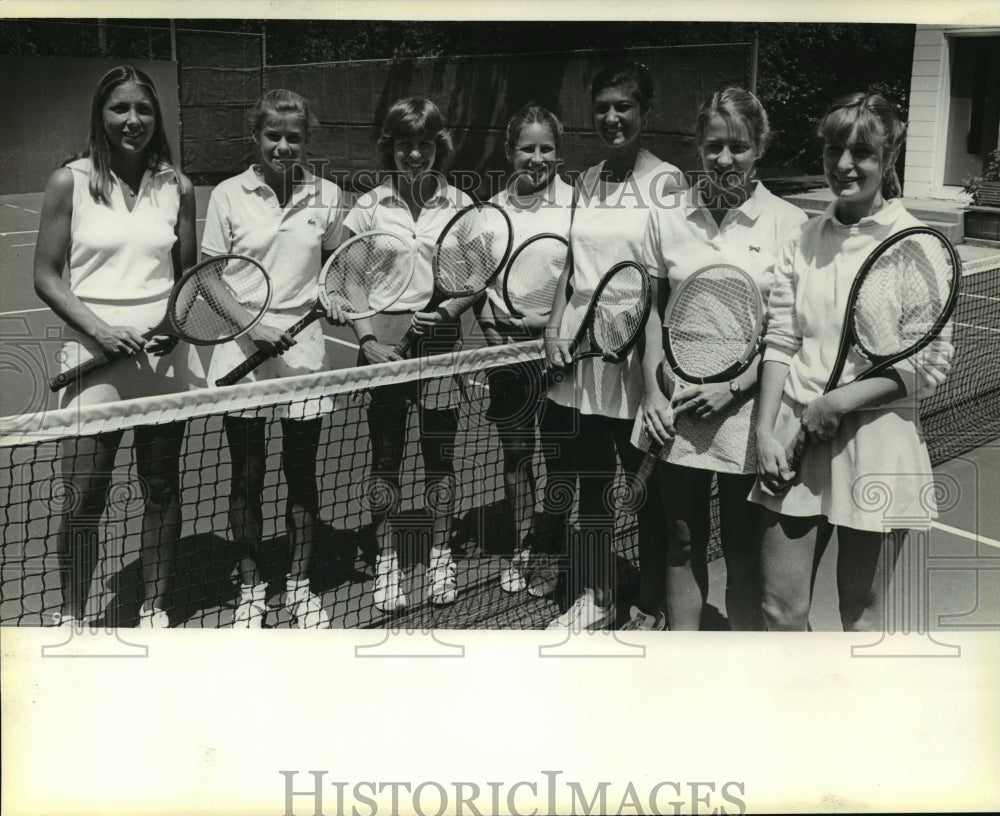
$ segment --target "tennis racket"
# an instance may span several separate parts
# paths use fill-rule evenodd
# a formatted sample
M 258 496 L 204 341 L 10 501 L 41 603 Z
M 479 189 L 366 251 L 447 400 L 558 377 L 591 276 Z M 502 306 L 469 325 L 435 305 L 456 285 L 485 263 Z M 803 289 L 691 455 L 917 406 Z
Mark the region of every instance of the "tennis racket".
M 687 384 L 721 383 L 738 376 L 748 368 L 759 351 L 765 323 L 765 306 L 758 286 L 748 274 L 738 267 L 726 264 L 714 264 L 699 269 L 680 284 L 667 306 L 664 324 L 664 347 L 666 361 L 677 378 Z M 655 442 L 650 447 L 637 473 L 637 478 L 645 484 L 652 472 L 663 446 Z M 661 362 L 657 370 L 657 382 L 667 399 L 673 396 L 674 384 L 668 377 Z
M 620 363 L 642 335 L 651 307 L 651 287 L 648 274 L 642 266 L 632 261 L 623 261 L 611 268 L 599 282 L 583 319 L 569 348 L 573 364 L 582 359 L 599 356 L 608 363 Z M 561 372 L 549 369 L 546 375 L 550 382 L 560 379 Z
M 835 364 L 825 388 L 824 395 L 838 387 L 851 349 L 871 363 L 869 367 L 851 381 L 863 380 L 883 372 L 926 346 L 941 333 L 955 307 L 961 279 L 961 262 L 954 248 L 945 236 L 930 227 L 914 227 L 895 234 L 880 244 L 866 259 L 853 283 L 848 299 L 839 349 Z M 797 472 L 808 443 L 808 436 L 801 426 L 787 453 L 789 470 Z
M 568 251 L 567 239 L 557 234 L 547 233 L 533 236 L 522 243 L 513 254 L 502 279 L 502 296 L 512 316 L 522 318 L 530 315 L 545 316 L 551 312 L 559 278 L 563 271 Z
M 436 243 L 432 264 L 435 291 L 423 311 L 432 311 L 447 299 L 473 296 L 485 290 L 504 267 L 510 254 L 513 235 L 510 219 L 501 208 L 490 202 L 471 204 L 458 212 L 446 225 Z M 411 327 L 395 347 L 396 354 L 406 356 L 417 336 Z
M 159 335 L 167 335 L 201 346 L 221 344 L 232 340 L 247 332 L 259 322 L 268 308 L 272 294 L 271 281 L 264 268 L 253 259 L 238 255 L 228 254 L 207 258 L 184 273 L 174 286 L 169 296 L 165 315 L 159 324 L 142 335 L 148 340 Z M 122 357 L 101 353 L 71 370 L 60 374 L 49 381 L 50 388 L 55 392 Z
M 353 320 L 370 317 L 389 308 L 404 294 L 412 279 L 415 263 L 415 255 L 412 244 L 399 235 L 384 231 L 361 233 L 345 241 L 327 260 L 319 275 L 318 300 L 310 312 L 286 330 L 287 335 L 294 336 L 328 312 L 332 304 L 336 304 L 345 315 Z M 273 355 L 260 349 L 227 374 L 215 381 L 218 387 L 235 384 Z

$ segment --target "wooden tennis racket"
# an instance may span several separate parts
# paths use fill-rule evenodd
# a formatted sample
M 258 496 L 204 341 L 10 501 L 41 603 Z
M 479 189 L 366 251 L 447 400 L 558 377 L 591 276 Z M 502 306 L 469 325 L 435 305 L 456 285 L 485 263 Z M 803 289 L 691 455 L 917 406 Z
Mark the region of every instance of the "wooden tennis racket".
M 544 316 L 551 312 L 558 282 L 563 270 L 568 252 L 568 241 L 562 236 L 550 232 L 533 236 L 522 243 L 512 255 L 502 279 L 502 295 L 507 308 L 514 317 L 524 318 L 529 315 Z
M 666 359 L 674 375 L 685 384 L 722 383 L 738 376 L 749 367 L 759 351 L 765 324 L 765 306 L 757 283 L 743 270 L 730 264 L 713 264 L 697 270 L 680 284 L 668 303 L 664 323 L 664 348 Z M 647 452 L 636 476 L 644 485 L 647 481 L 664 446 L 655 441 Z M 669 399 L 674 395 L 674 381 L 669 378 L 661 362 L 657 370 L 657 382 L 663 394 Z
M 868 256 L 853 283 L 848 299 L 837 357 L 824 391 L 824 395 L 845 384 L 840 382 L 848 358 L 852 351 L 867 360 L 870 366 L 850 381 L 855 382 L 883 373 L 895 364 L 919 351 L 940 335 L 955 307 L 961 280 L 961 262 L 955 249 L 943 234 L 929 227 L 913 227 L 890 236 Z M 795 438 L 787 448 L 788 469 L 796 474 L 809 441 L 806 431 L 800 426 Z
M 227 254 L 207 258 L 189 269 L 175 284 L 169 296 L 165 315 L 158 325 L 143 334 L 146 340 L 163 334 L 200 346 L 215 345 L 231 341 L 253 328 L 261 319 L 269 306 L 272 294 L 271 281 L 266 271 L 257 261 L 241 255 Z M 50 380 L 50 389 L 57 391 L 105 366 L 125 357 L 101 353 L 70 370 L 59 374 Z
M 622 261 L 611 268 L 602 278 L 594 292 L 583 319 L 569 347 L 572 359 L 570 365 L 587 358 L 598 357 L 609 363 L 621 363 L 642 335 L 651 307 L 651 286 L 648 274 L 643 266 L 632 261 Z M 562 377 L 562 370 L 549 368 L 545 374 L 551 383 Z
M 295 336 L 318 319 L 328 314 L 332 305 L 337 305 L 344 314 L 353 320 L 372 316 L 391 307 L 405 292 L 413 276 L 416 256 L 411 242 L 394 233 L 383 231 L 361 233 L 345 241 L 327 260 L 320 272 L 317 303 L 309 313 L 285 331 L 291 336 Z M 236 383 L 272 356 L 261 349 L 249 357 L 244 362 L 216 381 L 216 386 L 226 386 Z
M 432 264 L 435 291 L 423 311 L 432 311 L 446 300 L 471 296 L 481 293 L 489 286 L 504 267 L 510 254 L 513 232 L 509 216 L 498 206 L 490 202 L 470 204 L 457 213 L 444 228 L 436 243 Z M 395 347 L 396 353 L 405 357 L 418 336 L 412 326 Z

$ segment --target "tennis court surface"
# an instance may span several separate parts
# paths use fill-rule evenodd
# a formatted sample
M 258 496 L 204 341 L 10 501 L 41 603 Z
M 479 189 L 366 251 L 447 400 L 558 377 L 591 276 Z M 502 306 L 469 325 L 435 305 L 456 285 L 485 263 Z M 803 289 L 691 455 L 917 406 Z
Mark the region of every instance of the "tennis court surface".
M 94 621 L 134 625 L 142 597 L 138 552 L 142 502 L 131 446 L 132 427 L 184 419 L 188 426 L 182 462 L 182 533 L 176 552 L 170 614 L 173 626 L 225 627 L 231 624 L 238 591 L 233 572 L 239 556 L 228 531 L 229 457 L 221 419 L 228 411 L 263 417 L 268 423 L 268 469 L 263 500 L 265 551 L 272 555 L 259 564 L 274 599 L 282 589 L 289 553 L 284 520 L 284 488 L 280 472 L 280 414 L 322 406 L 324 417 L 318 469 L 322 532 L 314 547 L 311 579 L 336 627 L 378 627 L 391 623 L 372 606 L 375 544 L 367 484 L 369 453 L 365 407 L 372 387 L 433 376 L 463 397 L 455 456 L 458 490 L 452 543 L 459 565 L 459 597 L 455 605 L 440 608 L 421 601 L 432 519 L 424 512 L 416 411 L 412 412 L 403 467 L 402 512 L 393 526 L 406 576 L 410 610 L 391 622 L 402 627 L 481 628 L 542 628 L 559 610 L 556 601 L 502 593 L 498 574 L 513 545 L 513 527 L 503 499 L 502 456 L 494 427 L 483 417 L 488 399 L 486 371 L 538 356 L 538 345 L 483 350 L 478 332 L 469 330 L 464 352 L 434 359 L 351 370 L 356 353 L 349 331 L 328 329 L 329 372 L 309 376 L 66 412 L 56 411 L 45 381 L 56 369 L 55 354 L 61 343 L 61 324 L 32 293 L 30 272 L 41 195 L 0 197 L 0 265 L 4 292 L 0 318 L 0 415 L 0 533 L 3 541 L 0 625 L 41 625 L 60 603 L 54 541 L 67 500 L 59 476 L 59 443 L 108 428 L 126 430 L 113 476 L 110 507 L 102 525 L 100 566 L 91 591 L 90 615 Z M 938 479 L 934 488 L 943 511 L 934 525 L 915 518 L 906 524 L 925 529 L 893 578 L 902 616 L 913 595 L 923 594 L 927 623 L 901 618 L 892 625 L 904 628 L 1000 629 L 1000 512 L 993 497 L 1000 492 L 1000 252 L 963 245 L 964 282 L 955 319 L 957 356 L 950 380 L 920 408 Z M 621 620 L 627 613 L 637 575 L 633 518 L 624 514 L 618 521 L 616 553 Z M 816 630 L 839 630 L 831 551 L 821 565 L 812 623 Z M 724 628 L 724 566 L 718 558 L 711 564 L 711 609 L 704 628 Z M 288 614 L 275 604 L 264 622 L 269 628 L 290 626 Z M 198 189 L 199 214 L 203 212 L 209 190 Z

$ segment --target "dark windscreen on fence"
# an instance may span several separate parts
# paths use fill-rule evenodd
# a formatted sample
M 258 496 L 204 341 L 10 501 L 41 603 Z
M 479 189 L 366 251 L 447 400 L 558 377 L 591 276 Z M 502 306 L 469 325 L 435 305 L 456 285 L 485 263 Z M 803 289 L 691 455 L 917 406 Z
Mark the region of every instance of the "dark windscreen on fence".
M 414 95 L 427 96 L 439 106 L 454 137 L 456 151 L 451 162 L 452 173 L 469 173 L 479 180 L 503 173 L 506 167 L 503 146 L 504 130 L 511 115 L 526 102 L 535 101 L 555 111 L 566 128 L 561 152 L 570 158 L 566 170 L 581 170 L 602 157 L 591 115 L 590 84 L 595 73 L 616 58 L 625 57 L 643 62 L 652 72 L 656 91 L 644 138 L 649 150 L 688 171 L 697 166 L 694 129 L 698 106 L 711 93 L 731 85 L 749 87 L 753 47 L 748 43 L 633 49 L 623 51 L 332 62 L 306 65 L 266 66 L 267 88 L 287 87 L 308 97 L 321 124 L 311 138 L 310 152 L 315 162 L 325 164 L 326 172 L 346 173 L 345 185 L 362 190 L 374 185 L 375 143 L 384 114 L 396 99 Z M 474 188 L 457 180 L 460 187 L 484 195 L 489 192 L 482 181 Z

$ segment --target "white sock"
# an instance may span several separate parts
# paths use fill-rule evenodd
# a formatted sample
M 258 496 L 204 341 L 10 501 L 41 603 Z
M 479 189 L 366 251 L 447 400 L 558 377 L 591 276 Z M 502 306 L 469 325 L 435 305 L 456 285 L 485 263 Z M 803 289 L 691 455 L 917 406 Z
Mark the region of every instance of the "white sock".
M 451 561 L 451 548 L 448 546 L 441 547 L 437 546 L 432 546 L 430 550 L 429 559 L 431 563 L 442 560 L 447 561 Z

